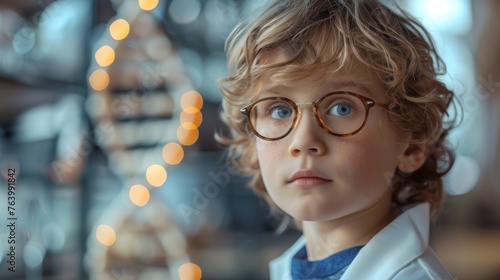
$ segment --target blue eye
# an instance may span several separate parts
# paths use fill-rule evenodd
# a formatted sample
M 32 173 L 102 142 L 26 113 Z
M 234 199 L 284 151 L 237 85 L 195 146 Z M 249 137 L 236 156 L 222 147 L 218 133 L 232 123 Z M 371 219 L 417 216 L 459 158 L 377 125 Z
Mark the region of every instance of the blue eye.
M 350 115 L 353 109 L 350 105 L 346 104 L 337 104 L 330 109 L 330 114 L 337 116 L 344 117 Z
M 293 115 L 293 111 L 292 108 L 285 106 L 277 106 L 270 109 L 271 113 L 271 117 L 275 119 L 282 119 L 290 117 Z

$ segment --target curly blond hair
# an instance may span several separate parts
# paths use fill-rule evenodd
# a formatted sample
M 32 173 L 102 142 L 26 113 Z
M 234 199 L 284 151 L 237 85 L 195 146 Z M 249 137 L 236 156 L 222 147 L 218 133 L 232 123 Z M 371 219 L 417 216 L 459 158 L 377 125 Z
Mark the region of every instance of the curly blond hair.
M 390 119 L 402 135 L 410 135 L 415 149 L 424 146 L 426 162 L 415 172 L 407 175 L 397 169 L 392 179 L 393 202 L 398 205 L 406 205 L 419 202 L 430 202 L 432 216 L 437 217 L 443 198 L 443 177 L 453 165 L 454 155 L 446 140 L 448 133 L 456 124 L 457 117 L 449 115 L 447 110 L 451 106 L 457 108 L 454 93 L 436 78 L 446 72 L 445 65 L 437 53 L 429 34 L 420 23 L 398 7 L 392 9 L 375 0 L 280 0 L 274 2 L 255 19 L 242 21 L 233 31 L 226 42 L 229 75 L 220 81 L 223 98 L 221 118 L 231 131 L 231 136 L 216 135 L 219 142 L 228 145 L 231 159 L 242 172 L 253 177 L 251 187 L 275 207 L 268 195 L 262 179 L 255 148 L 255 139 L 244 116 L 240 114 L 239 109 L 255 99 L 258 85 L 266 75 L 273 75 L 273 82 L 283 83 L 306 78 L 317 72 L 346 67 L 355 59 L 365 65 L 376 74 L 383 84 L 390 102 L 388 110 Z M 267 59 L 273 51 L 285 55 L 285 61 L 274 62 Z

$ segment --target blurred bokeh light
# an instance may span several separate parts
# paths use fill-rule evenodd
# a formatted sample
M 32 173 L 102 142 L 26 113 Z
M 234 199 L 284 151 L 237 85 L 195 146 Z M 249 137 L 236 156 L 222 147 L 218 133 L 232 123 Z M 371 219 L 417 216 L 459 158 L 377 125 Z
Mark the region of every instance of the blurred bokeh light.
M 126 38 L 129 34 L 130 30 L 130 26 L 128 22 L 126 20 L 122 19 L 116 19 L 115 21 L 111 23 L 109 27 L 109 31 L 111 35 L 112 38 L 116 40 L 122 40 Z
M 115 230 L 111 227 L 107 225 L 98 225 L 96 229 L 96 237 L 98 241 L 102 244 L 107 246 L 111 246 L 115 243 L 116 239 L 116 235 Z

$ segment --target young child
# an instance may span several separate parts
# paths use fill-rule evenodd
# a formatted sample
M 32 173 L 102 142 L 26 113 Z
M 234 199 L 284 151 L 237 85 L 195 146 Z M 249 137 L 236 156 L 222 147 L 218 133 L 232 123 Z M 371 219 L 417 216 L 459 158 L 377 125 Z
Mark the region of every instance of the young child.
M 271 279 L 405 279 L 453 279 L 428 245 L 430 219 L 438 214 L 443 195 L 443 176 L 453 165 L 453 153 L 446 143 L 447 134 L 454 125 L 454 117 L 448 116 L 447 109 L 454 104 L 454 93 L 436 78 L 444 67 L 426 31 L 417 21 L 400 9 L 393 10 L 375 0 L 277 0 L 253 21 L 238 25 L 228 40 L 229 76 L 221 81 L 223 100 L 221 117 L 231 130 L 231 137 L 219 137 L 219 141 L 230 146 L 231 158 L 244 173 L 253 176 L 251 187 L 278 210 L 295 220 L 303 232 L 303 237 L 281 256 L 270 263 Z

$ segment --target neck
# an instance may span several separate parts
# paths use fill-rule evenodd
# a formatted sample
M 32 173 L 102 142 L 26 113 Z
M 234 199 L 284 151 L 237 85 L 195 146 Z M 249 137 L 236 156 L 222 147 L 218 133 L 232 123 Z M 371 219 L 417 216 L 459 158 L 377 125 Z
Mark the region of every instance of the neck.
M 394 215 L 391 210 L 391 198 L 390 194 L 375 204 L 354 214 L 331 220 L 318 222 L 316 221 L 305 221 L 302 223 L 303 229 L 307 242 L 306 248 L 308 253 L 308 258 L 310 261 L 321 260 L 333 254 L 352 247 L 366 244 L 369 240 L 387 225 L 394 219 Z

